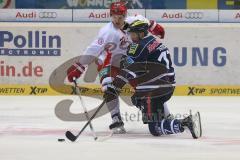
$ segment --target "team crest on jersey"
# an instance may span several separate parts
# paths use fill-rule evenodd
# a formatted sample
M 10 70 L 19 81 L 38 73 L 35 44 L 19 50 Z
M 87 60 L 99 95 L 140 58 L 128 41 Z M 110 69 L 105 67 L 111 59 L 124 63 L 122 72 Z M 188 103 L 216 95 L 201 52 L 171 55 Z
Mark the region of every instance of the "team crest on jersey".
M 136 52 L 138 45 L 139 44 L 134 44 L 130 45 L 130 47 L 128 53 L 134 55 Z
M 104 43 L 104 39 L 103 38 L 99 38 L 98 41 L 98 42 L 99 45 L 103 45 Z
M 122 37 L 120 40 L 120 44 L 119 48 L 123 50 L 126 50 L 131 43 L 126 37 Z
M 112 51 L 116 49 L 117 48 L 117 44 L 112 42 L 108 42 L 105 46 L 105 50 L 110 51 Z

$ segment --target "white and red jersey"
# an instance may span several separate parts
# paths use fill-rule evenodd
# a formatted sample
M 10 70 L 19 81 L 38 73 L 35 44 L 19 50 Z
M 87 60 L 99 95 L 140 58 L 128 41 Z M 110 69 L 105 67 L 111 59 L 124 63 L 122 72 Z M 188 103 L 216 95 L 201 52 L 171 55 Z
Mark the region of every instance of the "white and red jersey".
M 86 49 L 84 53 L 84 55 L 89 55 L 93 56 L 97 58 L 101 61 L 103 62 L 106 57 L 106 53 L 111 53 L 112 57 L 116 56 L 117 55 L 126 55 L 126 54 L 128 47 L 132 42 L 127 32 L 120 29 L 116 28 L 112 22 L 111 22 L 107 24 L 102 28 L 100 30 L 97 37 L 95 39 Z M 138 16 L 133 16 L 127 17 L 125 21 L 130 24 L 131 23 L 136 20 L 146 20 L 149 24 L 149 21 L 144 17 L 140 15 L 136 15 Z

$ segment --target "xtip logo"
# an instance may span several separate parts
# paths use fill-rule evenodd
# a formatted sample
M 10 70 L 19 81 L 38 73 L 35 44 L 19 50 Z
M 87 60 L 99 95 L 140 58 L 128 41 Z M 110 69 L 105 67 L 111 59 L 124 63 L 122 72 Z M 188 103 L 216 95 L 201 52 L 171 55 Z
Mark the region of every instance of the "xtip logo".
M 39 88 L 35 86 L 30 87 L 31 90 L 30 95 L 34 95 L 47 93 L 48 89 L 46 88 Z
M 188 90 L 188 95 L 201 95 L 205 93 L 206 91 L 206 89 L 204 88 L 188 87 L 189 91 Z
M 61 54 L 61 37 L 58 35 L 49 35 L 48 36 L 47 31 L 29 31 L 24 35 L 18 35 L 20 34 L 15 35 L 12 32 L 8 31 L 0 31 L 0 55 L 17 56 L 60 56 Z

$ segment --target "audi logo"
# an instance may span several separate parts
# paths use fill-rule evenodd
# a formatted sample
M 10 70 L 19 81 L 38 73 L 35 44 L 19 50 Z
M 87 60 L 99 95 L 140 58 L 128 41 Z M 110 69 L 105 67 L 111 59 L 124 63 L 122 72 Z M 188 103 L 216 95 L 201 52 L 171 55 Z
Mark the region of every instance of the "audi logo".
M 55 12 L 40 12 L 39 14 L 39 18 L 57 18 L 57 13 Z
M 204 16 L 203 12 L 186 12 L 185 14 L 185 18 L 188 19 L 202 19 Z

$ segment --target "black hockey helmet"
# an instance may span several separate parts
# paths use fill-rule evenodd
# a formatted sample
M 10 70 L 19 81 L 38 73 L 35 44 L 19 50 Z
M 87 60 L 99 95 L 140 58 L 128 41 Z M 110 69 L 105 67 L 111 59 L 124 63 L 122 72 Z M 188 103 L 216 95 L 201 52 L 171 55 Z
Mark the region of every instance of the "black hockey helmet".
M 148 30 L 149 26 L 147 22 L 142 20 L 137 20 L 135 21 L 129 25 L 128 30 L 129 32 L 133 32 L 137 33 L 144 32 L 146 36 L 148 34 Z

